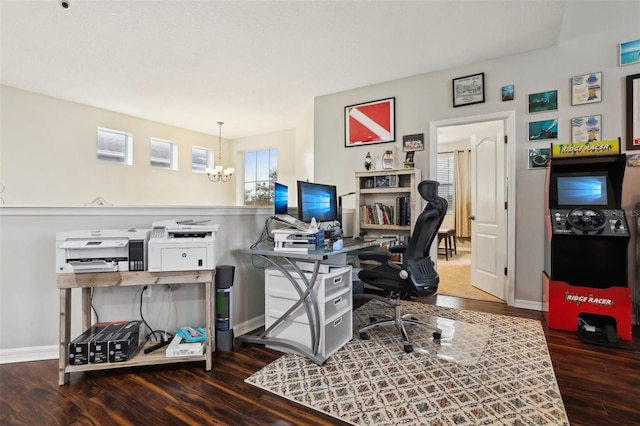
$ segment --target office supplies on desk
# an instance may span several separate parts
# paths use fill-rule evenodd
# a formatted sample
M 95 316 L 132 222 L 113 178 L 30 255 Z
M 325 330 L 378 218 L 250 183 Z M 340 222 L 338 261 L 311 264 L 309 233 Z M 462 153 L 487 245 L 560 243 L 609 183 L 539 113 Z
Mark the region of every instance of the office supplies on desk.
M 197 222 L 190 220 L 179 221 L 171 220 L 153 222 L 149 241 L 148 262 L 148 270 L 152 272 L 173 271 L 203 270 L 215 268 L 215 254 L 214 245 L 215 235 L 219 229 L 219 225 L 209 223 L 209 221 Z
M 67 232 L 60 232 L 56 234 L 56 273 L 81 273 L 104 272 L 133 271 L 144 271 L 147 267 L 147 247 L 150 236 L 150 229 L 131 230 L 82 230 Z

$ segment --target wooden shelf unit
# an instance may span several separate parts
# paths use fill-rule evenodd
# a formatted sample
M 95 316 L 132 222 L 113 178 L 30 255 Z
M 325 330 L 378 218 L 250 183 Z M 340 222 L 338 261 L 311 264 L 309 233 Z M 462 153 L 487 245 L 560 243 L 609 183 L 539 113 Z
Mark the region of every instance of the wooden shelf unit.
M 398 235 L 401 239 L 411 234 L 418 216 L 422 210 L 423 202 L 417 190 L 417 186 L 421 179 L 420 170 L 413 168 L 412 169 L 384 170 L 361 172 L 356 172 L 356 199 L 354 236 L 358 236 L 361 231 L 365 231 L 374 236 L 389 235 Z M 394 216 L 400 213 L 395 209 L 397 198 L 409 196 L 409 203 L 410 221 L 408 225 L 367 223 L 363 215 L 362 206 L 372 206 L 378 203 L 388 206 L 394 206 Z
M 57 286 L 60 290 L 59 380 L 59 386 L 67 383 L 72 372 L 90 371 L 185 362 L 205 361 L 205 367 L 208 372 L 212 367 L 212 353 L 214 349 L 212 342 L 214 331 L 213 282 L 216 270 L 202 270 L 200 271 L 160 272 L 119 272 L 68 274 L 57 274 Z M 206 330 L 208 338 L 205 344 L 205 353 L 201 355 L 184 357 L 166 357 L 166 347 L 144 355 L 143 348 L 155 344 L 152 342 L 140 346 L 132 358 L 124 362 L 75 365 L 68 365 L 71 327 L 71 290 L 75 288 L 82 288 L 82 329 L 86 331 L 91 325 L 91 289 L 95 287 L 113 287 L 167 285 L 173 284 L 200 284 L 205 286 L 205 302 Z

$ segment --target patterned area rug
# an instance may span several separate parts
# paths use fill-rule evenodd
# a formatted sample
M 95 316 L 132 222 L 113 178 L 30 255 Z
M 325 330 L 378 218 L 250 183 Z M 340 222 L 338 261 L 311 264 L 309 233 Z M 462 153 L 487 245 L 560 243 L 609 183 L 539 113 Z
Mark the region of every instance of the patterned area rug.
M 371 301 L 354 312 L 354 338 L 321 366 L 297 354 L 286 354 L 249 377 L 246 382 L 354 425 L 485 425 L 494 424 L 569 425 L 568 420 L 557 384 L 541 324 L 534 320 L 440 307 L 407 301 L 403 302 L 403 313 L 409 313 L 424 321 L 436 321 L 443 330 L 442 344 L 438 346 L 430 338 L 431 333 L 412 326 L 407 331 L 414 344 L 414 353 L 404 353 L 396 328 L 386 327 L 369 330 L 369 340 L 359 340 L 356 328 L 367 323 L 370 313 L 386 309 L 380 302 Z M 468 336 L 476 331 L 483 335 L 473 342 L 453 336 L 459 331 Z

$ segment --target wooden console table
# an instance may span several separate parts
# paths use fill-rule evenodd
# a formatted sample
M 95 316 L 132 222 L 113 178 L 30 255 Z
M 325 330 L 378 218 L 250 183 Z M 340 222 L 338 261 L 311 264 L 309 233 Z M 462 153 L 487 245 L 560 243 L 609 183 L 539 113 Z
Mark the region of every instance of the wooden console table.
M 216 270 L 197 271 L 163 272 L 118 272 L 70 274 L 57 274 L 57 286 L 60 290 L 59 385 L 63 385 L 69 381 L 69 377 L 71 372 L 102 370 L 129 367 L 197 361 L 204 360 L 207 372 L 212 369 L 212 353 L 214 349 L 212 339 L 214 330 L 213 323 L 213 282 Z M 91 325 L 91 289 L 95 287 L 112 287 L 166 285 L 172 284 L 203 284 L 205 288 L 205 308 L 207 337 L 204 355 L 181 357 L 166 357 L 165 350 L 158 350 L 147 354 L 143 354 L 143 348 L 154 343 L 141 344 L 136 353 L 131 359 L 124 362 L 75 365 L 68 365 L 71 325 L 71 290 L 75 288 L 82 288 L 82 329 L 86 331 Z

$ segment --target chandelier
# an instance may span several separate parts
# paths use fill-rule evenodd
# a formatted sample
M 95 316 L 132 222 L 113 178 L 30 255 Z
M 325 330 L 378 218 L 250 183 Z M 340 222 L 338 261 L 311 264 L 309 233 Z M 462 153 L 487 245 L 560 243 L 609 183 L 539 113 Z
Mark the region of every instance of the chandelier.
M 224 123 L 220 121 L 221 122 L 216 123 L 219 125 L 219 140 L 218 161 L 218 165 L 213 168 L 206 168 L 205 170 L 207 174 L 209 180 L 213 182 L 229 182 L 235 170 L 235 169 L 231 167 L 225 168 L 222 166 L 221 143 L 221 128 Z

